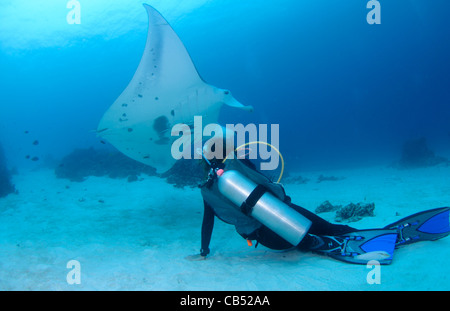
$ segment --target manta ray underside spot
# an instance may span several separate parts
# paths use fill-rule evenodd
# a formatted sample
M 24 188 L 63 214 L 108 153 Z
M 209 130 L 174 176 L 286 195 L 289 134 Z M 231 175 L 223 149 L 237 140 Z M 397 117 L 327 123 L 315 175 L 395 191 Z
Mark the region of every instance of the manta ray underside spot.
M 201 79 L 184 45 L 168 23 L 156 9 L 144 3 L 148 15 L 149 24 L 146 44 L 141 61 L 131 81 L 119 97 L 105 113 L 100 122 L 97 129 L 97 134 L 109 142 L 121 152 L 133 159 L 156 168 L 157 172 L 164 172 L 171 168 L 176 161 L 171 154 L 171 146 L 173 141 L 179 137 L 171 137 L 171 127 L 179 123 L 192 124 L 194 116 L 203 116 L 202 124 L 217 123 L 219 112 L 222 104 L 251 111 L 252 107 L 243 105 L 233 98 L 229 91 L 217 88 L 206 83 Z

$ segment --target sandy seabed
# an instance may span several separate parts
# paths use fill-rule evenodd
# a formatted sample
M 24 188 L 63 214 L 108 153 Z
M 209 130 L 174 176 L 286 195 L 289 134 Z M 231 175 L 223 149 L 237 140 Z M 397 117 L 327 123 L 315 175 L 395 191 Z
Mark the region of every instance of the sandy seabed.
M 199 188 L 176 188 L 159 178 L 142 175 L 139 181 L 130 183 L 125 179 L 89 177 L 85 182 L 73 182 L 55 177 L 53 170 L 41 169 L 15 175 L 13 181 L 19 192 L 0 199 L 0 290 L 260 290 L 450 290 L 450 237 L 438 241 L 417 243 L 396 250 L 392 264 L 380 267 L 379 284 L 369 284 L 367 278 L 373 267 L 348 264 L 315 254 L 296 251 L 274 252 L 261 246 L 251 247 L 235 232 L 232 226 L 216 221 L 211 244 L 212 255 L 205 261 L 188 261 L 185 257 L 198 253 L 200 246 L 200 231 L 203 207 Z M 384 167 L 322 172 L 308 172 L 301 175 L 310 180 L 305 184 L 285 184 L 286 191 L 295 203 L 312 211 L 325 200 L 342 205 L 361 202 L 375 202 L 375 217 L 368 217 L 349 225 L 360 229 L 381 227 L 413 213 L 428 209 L 450 205 L 450 166 L 441 166 L 411 170 L 400 170 Z M 80 262 L 80 284 L 69 284 L 66 277 L 72 270 L 66 266 L 71 259 Z M 315 182 L 320 174 L 345 178 L 335 181 Z M 334 222 L 334 213 L 322 213 L 322 217 Z

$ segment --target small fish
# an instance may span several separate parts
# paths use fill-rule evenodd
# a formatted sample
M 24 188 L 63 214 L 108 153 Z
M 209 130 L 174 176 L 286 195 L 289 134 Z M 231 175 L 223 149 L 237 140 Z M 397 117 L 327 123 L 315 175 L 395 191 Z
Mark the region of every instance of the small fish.
M 37 140 L 36 140 L 31 144 L 35 145 L 39 145 L 39 141 Z
M 32 158 L 31 157 L 31 161 L 38 161 L 39 159 L 39 157 L 35 156 Z

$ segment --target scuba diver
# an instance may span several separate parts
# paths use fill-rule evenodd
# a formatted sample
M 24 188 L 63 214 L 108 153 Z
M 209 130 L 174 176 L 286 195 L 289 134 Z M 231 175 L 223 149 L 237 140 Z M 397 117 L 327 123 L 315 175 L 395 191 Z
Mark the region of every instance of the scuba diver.
M 292 203 L 290 197 L 286 195 L 282 185 L 271 181 L 257 170 L 254 164 L 249 159 L 238 159 L 235 155 L 232 159 L 222 158 L 208 158 L 205 154 L 205 146 L 202 152 L 209 171 L 206 181 L 200 186 L 204 204 L 204 211 L 201 232 L 201 247 L 200 254 L 189 256 L 190 260 L 206 259 L 210 252 L 209 248 L 213 230 L 215 217 L 227 223 L 235 226 L 237 232 L 252 245 L 252 241 L 274 250 L 286 250 L 297 249 L 301 251 L 310 251 L 349 263 L 364 264 L 371 260 L 376 260 L 381 264 L 390 264 L 393 258 L 394 249 L 414 242 L 440 239 L 450 234 L 449 217 L 449 206 L 420 212 L 378 229 L 359 230 L 350 226 L 331 223 L 304 208 Z

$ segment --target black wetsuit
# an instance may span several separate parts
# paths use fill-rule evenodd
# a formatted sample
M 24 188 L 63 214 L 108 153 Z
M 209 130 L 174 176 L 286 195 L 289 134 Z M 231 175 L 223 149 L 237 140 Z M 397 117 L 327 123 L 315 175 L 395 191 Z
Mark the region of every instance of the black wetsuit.
M 213 184 L 206 189 L 202 187 L 202 193 L 204 200 L 204 210 L 201 234 L 201 255 L 206 256 L 210 252 L 209 247 L 213 230 L 215 216 L 227 223 L 234 224 L 239 234 L 246 239 L 255 240 L 259 243 L 271 249 L 280 250 L 288 249 L 294 246 L 269 229 L 252 218 L 244 215 L 238 211 L 235 207 L 226 203 L 227 199 L 218 194 Z M 302 215 L 310 220 L 312 224 L 308 232 L 299 245 L 294 245 L 301 250 L 308 250 L 313 242 L 310 234 L 315 235 L 324 235 L 333 236 L 355 231 L 357 230 L 346 225 L 334 224 L 327 221 L 313 213 L 301 207 L 290 202 L 290 198 L 284 194 L 284 188 L 280 185 L 266 182 L 266 186 L 276 185 L 279 189 L 275 188 L 271 190 L 277 190 L 279 198 Z M 263 176 L 245 162 L 236 160 L 231 160 L 228 166 L 232 169 L 236 169 L 246 174 L 253 174 L 253 178 L 258 177 L 256 174 Z M 218 215 L 217 211 L 221 211 L 222 215 L 224 210 L 230 212 L 226 218 Z

